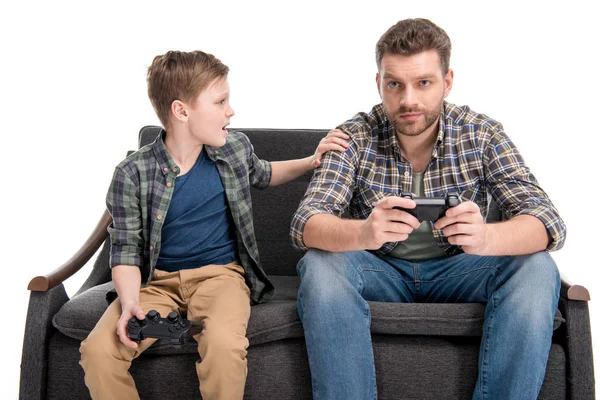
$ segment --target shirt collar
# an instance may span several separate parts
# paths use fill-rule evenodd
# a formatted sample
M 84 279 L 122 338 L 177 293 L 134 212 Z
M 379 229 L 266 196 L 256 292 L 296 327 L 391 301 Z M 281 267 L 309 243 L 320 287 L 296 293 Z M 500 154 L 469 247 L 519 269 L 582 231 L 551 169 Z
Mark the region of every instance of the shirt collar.
M 160 133 L 157 138 L 152 145 L 152 149 L 158 163 L 160 167 L 161 172 L 165 175 L 169 174 L 171 171 L 178 175 L 179 171 L 179 168 L 170 155 L 167 150 L 165 145 L 164 140 L 166 133 L 165 129 L 161 129 Z

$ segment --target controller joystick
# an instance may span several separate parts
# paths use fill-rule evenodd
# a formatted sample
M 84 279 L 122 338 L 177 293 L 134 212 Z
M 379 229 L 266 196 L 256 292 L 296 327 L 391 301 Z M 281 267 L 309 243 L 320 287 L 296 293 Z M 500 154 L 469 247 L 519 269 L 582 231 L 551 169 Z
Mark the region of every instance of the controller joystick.
M 159 320 L 161 316 L 160 315 L 156 310 L 151 310 L 147 313 L 147 317 L 149 320 L 154 322 Z
M 416 204 L 416 208 L 410 209 L 399 207 L 394 207 L 395 209 L 399 209 L 405 211 L 414 216 L 420 221 L 418 222 L 429 221 L 434 222 L 445 215 L 446 211 L 450 208 L 459 205 L 461 202 L 460 197 L 455 193 L 449 193 L 444 197 L 413 197 L 410 192 L 402 192 L 400 197 L 412 199 Z
M 174 324 L 179 321 L 179 315 L 173 311 L 169 313 L 167 317 L 167 321 Z

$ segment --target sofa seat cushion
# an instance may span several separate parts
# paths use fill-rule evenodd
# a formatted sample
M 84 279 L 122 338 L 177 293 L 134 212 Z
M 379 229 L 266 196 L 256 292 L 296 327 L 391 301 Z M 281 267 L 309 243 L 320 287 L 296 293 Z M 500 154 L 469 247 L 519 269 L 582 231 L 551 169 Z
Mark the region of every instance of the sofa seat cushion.
M 426 304 L 422 303 L 406 304 L 370 302 L 372 321 L 371 329 L 374 334 L 395 335 L 464 336 L 481 336 L 485 305 L 477 303 L 449 304 Z M 253 306 L 247 332 L 251 346 L 284 339 L 303 337 L 302 325 L 297 312 L 296 298 L 300 281 L 296 276 L 270 276 L 276 288 L 273 298 L 267 303 Z M 53 319 L 53 326 L 66 336 L 80 340 L 84 340 L 107 308 L 106 293 L 115 287 L 109 282 L 89 289 L 67 301 Z M 147 351 L 151 353 L 166 354 L 196 352 L 196 343 L 192 339 L 180 349 L 175 349 L 166 341 L 159 341 Z M 560 312 L 555 318 L 555 330 L 561 321 Z

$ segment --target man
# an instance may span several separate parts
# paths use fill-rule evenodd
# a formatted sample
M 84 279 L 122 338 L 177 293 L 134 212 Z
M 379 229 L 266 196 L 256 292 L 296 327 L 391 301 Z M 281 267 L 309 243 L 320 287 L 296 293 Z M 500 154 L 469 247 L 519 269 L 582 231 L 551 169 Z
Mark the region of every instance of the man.
M 301 281 L 298 298 L 298 309 L 304 328 L 315 399 L 376 399 L 376 380 L 370 333 L 370 315 L 367 301 L 402 302 L 487 302 L 479 360 L 479 373 L 473 398 L 536 399 L 542 384 L 551 341 L 553 318 L 558 303 L 560 280 L 556 265 L 546 251 L 562 248 L 566 233 L 562 219 L 504 131 L 501 124 L 464 106 L 460 107 L 444 101 L 452 89 L 453 72 L 449 67 L 451 44 L 446 32 L 426 19 L 408 19 L 393 25 L 377 42 L 376 53 L 378 71 L 376 82 L 382 102 L 367 113 L 360 113 L 337 128 L 350 135 L 347 151 L 326 153 L 291 223 L 291 237 L 296 249 L 309 249 L 297 266 Z M 402 192 L 411 192 L 418 196 L 441 197 L 454 191 L 463 201 L 433 223 L 418 221 L 412 214 L 394 207 L 415 208 L 415 201 L 400 196 Z M 485 224 L 490 196 L 509 217 L 506 222 Z M 340 217 L 347 210 L 351 219 Z

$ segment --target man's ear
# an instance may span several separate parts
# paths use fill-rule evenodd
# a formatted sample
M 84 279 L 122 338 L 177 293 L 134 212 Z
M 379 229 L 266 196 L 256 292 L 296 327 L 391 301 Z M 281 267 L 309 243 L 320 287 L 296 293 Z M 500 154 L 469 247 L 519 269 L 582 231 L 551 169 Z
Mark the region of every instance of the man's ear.
M 445 77 L 444 78 L 445 87 L 444 92 L 444 98 L 445 98 L 450 94 L 453 84 L 453 82 L 454 74 L 452 69 L 449 69 Z
M 380 88 L 380 76 L 378 72 L 376 75 L 376 78 L 377 90 L 380 96 L 380 98 L 382 98 L 382 94 Z
M 178 120 L 182 122 L 187 122 L 188 118 L 187 112 L 187 108 L 186 104 L 179 100 L 176 100 L 171 103 L 171 111 L 174 117 Z

